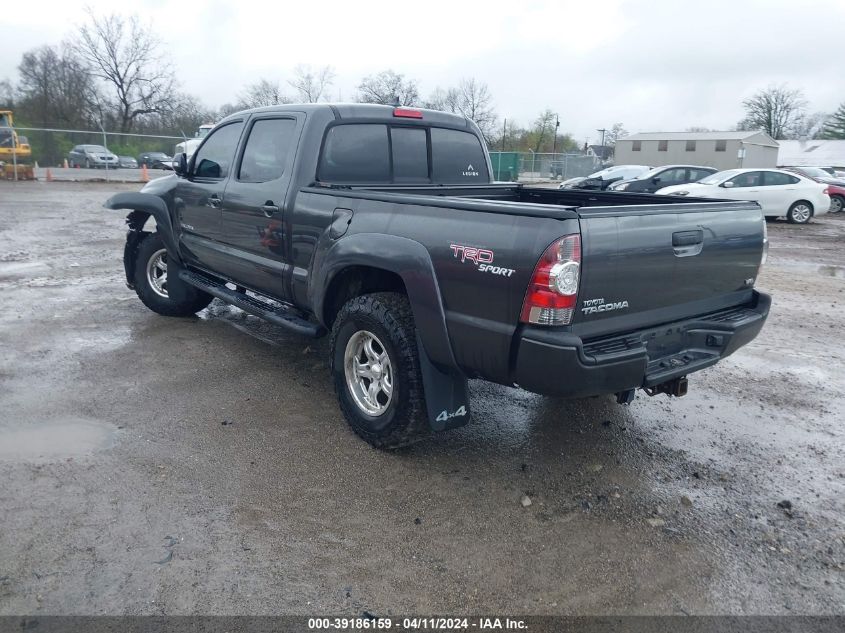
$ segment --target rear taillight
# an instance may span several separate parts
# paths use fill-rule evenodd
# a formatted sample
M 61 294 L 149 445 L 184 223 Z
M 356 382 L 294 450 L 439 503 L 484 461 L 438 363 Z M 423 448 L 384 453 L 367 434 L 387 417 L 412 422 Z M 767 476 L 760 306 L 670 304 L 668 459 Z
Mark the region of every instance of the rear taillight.
M 580 234 L 574 234 L 565 236 L 551 244 L 542 255 L 535 268 L 524 299 L 520 320 L 525 323 L 544 325 L 570 325 L 575 309 L 580 275 L 581 249 Z
M 767 231 L 767 223 L 765 217 L 763 219 L 763 246 L 760 264 L 758 268 L 758 275 L 759 273 L 759 269 L 766 263 L 768 254 L 769 247 L 769 243 Z

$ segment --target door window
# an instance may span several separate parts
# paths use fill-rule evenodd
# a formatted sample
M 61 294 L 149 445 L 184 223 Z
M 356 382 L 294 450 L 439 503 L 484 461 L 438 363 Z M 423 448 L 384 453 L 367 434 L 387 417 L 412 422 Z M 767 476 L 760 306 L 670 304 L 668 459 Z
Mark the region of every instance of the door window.
M 734 187 L 738 188 L 755 187 L 762 185 L 762 172 L 747 172 L 738 175 L 728 181 L 733 183 Z
M 195 155 L 193 175 L 198 178 L 205 178 L 222 179 L 228 175 L 233 159 L 243 125 L 243 122 L 234 122 L 217 129 L 214 133 L 210 134 Z
M 296 119 L 258 119 L 251 127 L 239 169 L 238 180 L 250 183 L 263 183 L 281 178 L 288 162 L 288 157 L 294 146 L 293 137 L 296 126 Z
M 776 172 L 763 172 L 764 176 L 764 185 L 768 186 L 789 185 L 798 183 L 799 179 L 793 176 Z
M 713 171 L 704 170 L 700 169 L 689 169 L 689 182 L 697 182 L 702 179 L 714 173 Z
M 659 185 L 666 186 L 677 184 L 683 184 L 685 181 L 686 170 L 683 168 L 677 168 L 673 169 L 670 169 L 663 172 L 659 175 Z

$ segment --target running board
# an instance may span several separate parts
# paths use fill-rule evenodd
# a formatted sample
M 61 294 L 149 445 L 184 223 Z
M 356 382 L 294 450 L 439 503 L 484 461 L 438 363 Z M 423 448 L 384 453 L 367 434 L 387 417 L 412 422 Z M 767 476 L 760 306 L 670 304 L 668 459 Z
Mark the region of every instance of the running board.
M 293 309 L 273 305 L 256 297 L 228 288 L 225 283 L 203 274 L 195 271 L 182 269 L 179 273 L 179 278 L 188 284 L 241 309 L 274 324 L 288 329 L 301 335 L 315 338 L 325 334 L 325 329 L 321 326 L 311 322 L 294 313 Z

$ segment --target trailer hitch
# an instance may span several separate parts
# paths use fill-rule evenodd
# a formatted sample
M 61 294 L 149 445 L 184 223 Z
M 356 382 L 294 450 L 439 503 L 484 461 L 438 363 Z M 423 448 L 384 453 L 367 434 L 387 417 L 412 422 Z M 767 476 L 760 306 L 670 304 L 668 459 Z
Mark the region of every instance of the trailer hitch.
M 644 390 L 649 396 L 653 396 L 664 393 L 670 396 L 681 397 L 687 394 L 688 388 L 688 380 L 686 376 L 684 376 L 649 387 L 645 387 Z

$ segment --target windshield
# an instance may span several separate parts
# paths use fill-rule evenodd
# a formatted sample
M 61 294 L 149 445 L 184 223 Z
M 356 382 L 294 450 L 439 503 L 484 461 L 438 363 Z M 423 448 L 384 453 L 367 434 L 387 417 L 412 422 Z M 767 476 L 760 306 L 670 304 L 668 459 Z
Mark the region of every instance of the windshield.
M 666 166 L 654 168 L 636 177 L 635 179 L 642 180 L 646 180 L 654 177 L 666 169 Z
M 85 151 L 92 152 L 100 152 L 105 153 L 107 152 L 106 148 L 102 146 L 92 145 L 87 145 L 84 147 Z
M 831 174 L 820 168 L 814 167 L 800 167 L 799 170 L 805 174 L 815 178 L 829 178 Z
M 698 181 L 699 183 L 709 185 L 714 185 L 741 173 L 741 170 L 727 170 L 725 171 L 717 172 L 705 178 Z

